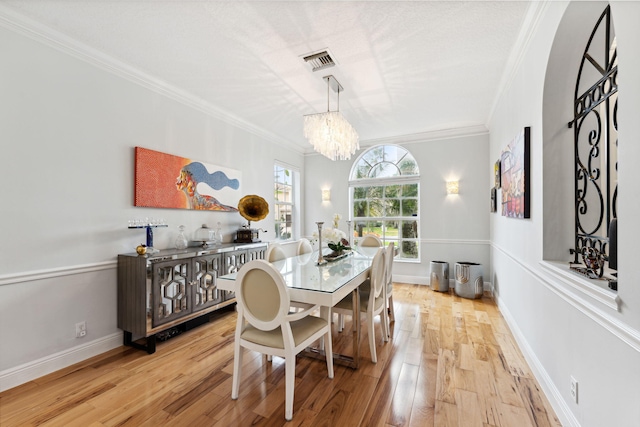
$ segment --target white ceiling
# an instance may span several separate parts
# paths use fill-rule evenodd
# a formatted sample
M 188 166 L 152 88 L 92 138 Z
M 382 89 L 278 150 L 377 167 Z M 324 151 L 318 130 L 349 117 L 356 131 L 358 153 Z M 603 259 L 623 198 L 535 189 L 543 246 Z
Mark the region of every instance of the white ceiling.
M 323 76 L 333 74 L 345 89 L 340 98 L 340 110 L 358 132 L 363 142 L 397 136 L 486 125 L 501 83 L 508 73 L 514 47 L 524 28 L 531 3 L 527 1 L 337 1 L 272 1 L 84 0 L 0 0 L 4 10 L 40 28 L 85 47 L 94 54 L 105 55 L 158 82 L 167 90 L 179 93 L 263 134 L 306 152 L 312 151 L 302 134 L 302 115 L 327 111 L 327 89 Z M 303 56 L 327 47 L 337 63 L 335 67 L 315 72 L 302 60 Z M 336 108 L 335 93 L 331 91 L 331 110 Z

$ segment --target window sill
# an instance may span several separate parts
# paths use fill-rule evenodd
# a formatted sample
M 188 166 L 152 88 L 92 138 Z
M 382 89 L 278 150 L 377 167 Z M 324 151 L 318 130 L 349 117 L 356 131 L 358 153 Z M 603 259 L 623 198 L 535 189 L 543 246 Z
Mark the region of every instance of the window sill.
M 395 259 L 394 257 L 394 262 L 407 263 L 419 264 L 421 263 L 420 259 L 414 258 L 406 258 L 396 257 Z
M 591 300 L 594 300 L 618 312 L 620 311 L 620 299 L 616 292 L 608 288 L 608 282 L 604 280 L 589 279 L 571 270 L 567 262 L 551 261 L 541 261 L 540 264 L 545 271 L 560 280 L 565 286 Z

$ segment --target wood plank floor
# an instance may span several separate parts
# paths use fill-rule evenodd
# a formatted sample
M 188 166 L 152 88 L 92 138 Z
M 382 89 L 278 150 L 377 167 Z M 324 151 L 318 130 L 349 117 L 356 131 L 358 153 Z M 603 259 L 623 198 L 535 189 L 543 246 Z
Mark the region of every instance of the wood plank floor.
M 462 299 L 451 293 L 432 292 L 428 286 L 394 284 L 395 316 L 391 341 L 384 343 L 380 334 L 380 324 L 376 325 L 378 364 L 371 363 L 366 326 L 362 338 L 362 363 L 358 371 L 336 365 L 334 380 L 327 379 L 325 362 L 304 357 L 297 358 L 294 419 L 287 423 L 284 419 L 284 364 L 281 358 L 266 363 L 265 357 L 249 351 L 245 354 L 240 396 L 235 402 L 230 397 L 233 354 L 233 339 L 236 314 L 233 310 L 213 316 L 211 322 L 159 344 L 156 354 L 148 355 L 143 351 L 122 347 L 33 381 L 0 394 L 0 426 L 256 426 L 429 426 L 494 427 L 561 426 L 526 363 L 494 302 L 488 297 L 477 300 Z M 334 324 L 334 348 L 349 353 L 352 326 L 347 316 L 344 331 L 338 334 Z

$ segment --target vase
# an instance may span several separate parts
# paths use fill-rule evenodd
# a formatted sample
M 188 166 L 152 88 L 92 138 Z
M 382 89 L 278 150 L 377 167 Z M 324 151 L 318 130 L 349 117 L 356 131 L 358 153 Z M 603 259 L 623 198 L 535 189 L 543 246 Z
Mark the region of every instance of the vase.
M 184 233 L 185 227 L 184 225 L 180 225 L 179 228 L 179 232 L 177 238 L 176 236 L 175 245 L 176 249 L 180 250 L 185 249 L 187 248 L 188 244 L 186 237 Z

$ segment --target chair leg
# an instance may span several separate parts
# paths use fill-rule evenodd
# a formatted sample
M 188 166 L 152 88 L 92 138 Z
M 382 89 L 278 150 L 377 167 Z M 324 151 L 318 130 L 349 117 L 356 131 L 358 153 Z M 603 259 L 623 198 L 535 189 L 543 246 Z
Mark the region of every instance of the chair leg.
M 343 314 L 339 314 L 338 317 L 338 331 L 341 332 L 343 331 L 344 325 L 344 316 Z
M 273 356 L 269 354 L 266 355 L 266 359 L 268 362 L 272 362 L 273 358 Z
M 243 356 L 243 350 L 240 345 L 237 339 L 236 340 L 234 353 L 233 379 L 232 377 L 232 399 L 237 399 L 239 395 L 239 385 L 241 373 L 242 360 Z
M 389 341 L 390 331 L 389 318 L 387 308 L 385 307 L 380 314 L 381 314 L 381 325 L 384 343 Z
M 389 316 L 390 322 L 396 321 L 395 320 L 395 316 L 393 300 L 393 296 L 391 295 L 390 295 L 388 300 L 389 306 Z
M 375 339 L 374 318 L 375 316 L 371 313 L 370 315 L 368 312 L 367 317 L 368 329 L 370 349 L 371 355 L 371 359 L 373 363 L 377 363 L 376 346 Z
M 328 374 L 328 378 L 332 379 L 334 378 L 333 359 L 332 344 L 331 335 L 329 331 L 324 337 L 325 337 L 324 341 L 327 342 L 324 349 L 327 363 Z
M 288 354 L 285 359 L 285 419 L 288 421 L 292 420 L 293 414 L 294 391 L 295 381 L 295 368 L 296 358 L 294 354 L 291 358 Z
M 328 328 L 326 334 L 320 339 L 321 349 L 325 351 L 325 354 L 328 372 L 328 378 L 334 378 L 333 362 L 332 341 L 331 334 L 332 326 L 332 322 L 333 316 L 330 309 L 326 307 L 322 307 L 320 311 L 321 317 L 326 320 L 328 324 Z

